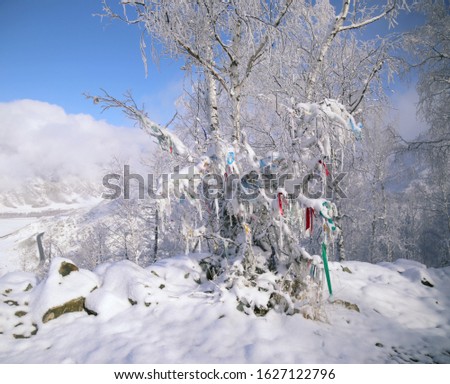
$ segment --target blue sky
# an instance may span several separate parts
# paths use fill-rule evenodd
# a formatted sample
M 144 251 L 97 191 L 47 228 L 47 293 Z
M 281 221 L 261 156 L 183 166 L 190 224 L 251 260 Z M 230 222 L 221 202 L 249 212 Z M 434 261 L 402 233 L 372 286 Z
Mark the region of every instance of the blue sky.
M 164 123 L 172 116 L 175 110 L 173 103 L 175 96 L 181 92 L 182 86 L 183 74 L 179 69 L 181 65 L 171 60 L 162 60 L 158 70 L 150 61 L 149 76 L 145 79 L 145 73 L 139 50 L 140 31 L 138 27 L 93 16 L 96 13 L 101 13 L 102 7 L 100 0 L 13 0 L 15 1 L 0 1 L 0 102 L 26 98 L 44 101 L 62 106 L 68 113 L 87 113 L 115 124 L 130 124 L 119 111 L 100 114 L 100 109 L 82 96 L 84 92 L 96 94 L 102 87 L 115 96 L 119 96 L 127 90 L 131 90 L 139 103 L 144 103 L 156 120 L 160 120 Z
M 128 90 L 132 91 L 138 103 L 144 103 L 152 119 L 164 124 L 171 118 L 175 111 L 174 100 L 181 93 L 183 84 L 183 73 L 180 69 L 182 63 L 167 59 L 162 59 L 158 69 L 149 61 L 149 76 L 145 79 L 145 73 L 139 50 L 139 40 L 141 32 L 137 26 L 128 26 L 123 23 L 92 15 L 102 11 L 101 0 L 22 0 L 18 1 L 0 1 L 0 103 L 25 98 L 43 101 L 63 107 L 67 113 L 86 113 L 117 125 L 130 125 L 129 121 L 118 111 L 111 111 L 101 114 L 100 108 L 81 96 L 85 92 L 96 94 L 102 87 L 115 96 L 119 96 Z M 400 29 L 407 29 L 417 22 L 417 17 L 412 14 L 400 18 Z M 406 92 L 406 88 L 413 87 L 398 80 L 395 86 L 400 93 Z M 413 100 L 413 96 L 409 90 L 408 97 Z

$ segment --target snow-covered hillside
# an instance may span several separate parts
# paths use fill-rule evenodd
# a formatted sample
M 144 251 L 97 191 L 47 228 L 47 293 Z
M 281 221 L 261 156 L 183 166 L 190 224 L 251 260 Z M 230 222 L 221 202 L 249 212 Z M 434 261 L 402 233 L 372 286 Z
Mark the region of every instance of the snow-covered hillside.
M 202 255 L 189 255 L 162 260 L 144 269 L 128 261 L 102 264 L 92 272 L 76 268 L 69 260 L 55 259 L 46 278 L 39 283 L 33 274 L 17 272 L 7 274 L 0 278 L 1 301 L 0 306 L 0 363 L 11 363 L 263 363 L 450 363 L 450 268 L 434 269 L 406 260 L 376 265 L 360 262 L 331 263 L 332 280 L 335 289 L 334 298 L 328 299 L 324 291 L 321 307 L 321 320 L 309 320 L 300 314 L 286 315 L 272 310 L 261 317 L 239 311 L 235 291 L 226 289 L 207 280 L 199 264 Z M 72 310 L 80 310 L 58 316 L 58 306 L 71 300 Z
M 40 178 L 33 178 L 12 189 L 0 191 L 0 219 L 7 217 L 37 217 L 45 215 L 54 215 L 60 212 L 69 211 L 99 200 L 102 192 L 101 187 L 93 182 L 84 182 L 82 178 L 78 177 L 70 180 L 60 181 L 53 181 Z
M 56 203 L 46 204 L 38 209 L 25 205 L 6 211 L 0 210 L 0 276 L 10 271 L 19 270 L 37 270 L 40 256 L 38 250 L 37 235 L 42 234 L 44 249 L 47 258 L 59 255 L 63 252 L 70 255 L 80 249 L 80 236 L 93 225 L 92 220 L 101 215 L 96 214 L 102 204 L 101 199 L 92 197 L 84 199 L 80 198 L 71 203 Z

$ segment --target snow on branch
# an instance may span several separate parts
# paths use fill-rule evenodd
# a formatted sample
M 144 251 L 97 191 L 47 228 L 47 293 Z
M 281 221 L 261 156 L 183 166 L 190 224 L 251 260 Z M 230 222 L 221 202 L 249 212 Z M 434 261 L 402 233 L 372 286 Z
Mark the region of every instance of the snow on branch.
M 343 25 L 338 28 L 338 32 L 340 32 L 353 29 L 358 29 L 373 23 L 387 16 L 396 9 L 397 5 L 397 1 L 395 0 L 390 4 L 388 4 L 384 10 L 377 15 L 349 25 Z
M 340 125 L 344 129 L 352 131 L 357 139 L 361 138 L 362 128 L 362 123 L 357 124 L 354 118 L 341 103 L 333 99 L 326 99 L 319 103 L 298 103 L 296 106 L 297 110 L 301 110 L 310 119 L 315 119 L 321 117 L 326 117 Z
M 163 150 L 179 156 L 191 158 L 191 155 L 189 150 L 182 142 L 177 135 L 171 132 L 165 127 L 158 124 L 149 119 L 147 115 L 143 110 L 139 108 L 130 93 L 125 93 L 125 100 L 119 100 L 112 96 L 102 89 L 104 96 L 93 96 L 85 94 L 86 97 L 93 100 L 94 104 L 101 104 L 103 111 L 113 108 L 119 108 L 131 119 L 138 123 L 140 128 L 144 130 L 149 135 L 157 139 L 160 146 Z

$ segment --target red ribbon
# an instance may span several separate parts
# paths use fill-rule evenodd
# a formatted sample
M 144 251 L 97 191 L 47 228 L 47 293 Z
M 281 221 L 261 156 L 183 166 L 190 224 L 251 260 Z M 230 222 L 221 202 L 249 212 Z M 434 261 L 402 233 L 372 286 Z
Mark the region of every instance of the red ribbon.
M 225 179 L 227 179 L 229 175 L 233 174 L 233 170 L 231 166 L 227 165 L 226 164 L 225 170 L 225 174 L 224 172 Z
M 278 203 L 279 209 L 281 216 L 284 216 L 283 207 L 282 198 L 283 194 L 281 192 L 279 193 L 278 194 Z
M 318 162 L 323 165 L 327 177 L 330 176 L 330 173 L 324 161 L 323 163 L 322 160 L 319 160 Z
M 307 207 L 309 208 L 306 208 L 306 230 L 310 229 L 310 233 L 312 234 L 313 230 L 313 224 L 314 210 L 315 209 Z

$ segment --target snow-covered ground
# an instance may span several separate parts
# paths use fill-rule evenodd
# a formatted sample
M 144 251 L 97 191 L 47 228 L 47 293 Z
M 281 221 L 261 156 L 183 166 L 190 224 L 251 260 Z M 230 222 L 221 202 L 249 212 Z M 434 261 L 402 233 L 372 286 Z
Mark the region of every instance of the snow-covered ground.
M 0 291 L 3 295 L 0 310 L 0 363 L 308 363 L 450 363 L 450 267 L 430 270 L 418 263 L 404 260 L 376 265 L 360 262 L 330 263 L 335 296 L 330 301 L 324 291 L 321 321 L 305 319 L 301 314 L 288 315 L 271 311 L 265 316 L 247 315 L 237 309 L 236 297 L 232 290 L 219 289 L 209 282 L 198 283 L 202 273 L 196 255 L 164 259 L 145 269 L 126 261 L 100 265 L 93 273 L 85 270 L 71 272 L 63 278 L 57 271 L 64 259 L 56 260 L 48 276 L 38 286 L 33 275 L 20 272 L 7 274 L 0 278 Z M 42 313 L 70 297 L 86 296 L 85 306 L 99 315 L 89 315 L 85 312 L 68 313 L 42 324 Z M 39 329 L 36 335 L 26 339 L 15 339 L 12 335 L 19 328 L 36 323 Z M 22 317 L 14 316 L 20 309 Z M 93 286 L 99 287 L 91 292 Z

